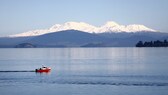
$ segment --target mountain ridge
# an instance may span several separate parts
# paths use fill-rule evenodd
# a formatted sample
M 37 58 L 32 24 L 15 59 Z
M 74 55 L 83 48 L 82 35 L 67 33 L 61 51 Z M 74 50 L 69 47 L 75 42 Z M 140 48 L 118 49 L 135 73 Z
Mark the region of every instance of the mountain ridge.
M 104 25 L 103 25 L 99 27 L 94 26 L 83 22 L 67 22 L 63 24 L 56 24 L 51 27 L 47 29 L 42 29 L 30 31 L 18 34 L 13 35 L 9 35 L 9 37 L 18 37 L 35 36 L 42 35 L 44 34 L 56 32 L 67 30 L 77 30 L 89 33 L 98 33 L 96 34 L 103 33 L 112 33 L 116 32 L 114 33 L 126 32 L 130 33 L 131 32 L 157 32 L 156 30 L 149 28 L 143 25 L 136 24 L 130 25 L 124 26 L 126 25 L 119 25 L 118 23 L 111 21 L 106 22 Z

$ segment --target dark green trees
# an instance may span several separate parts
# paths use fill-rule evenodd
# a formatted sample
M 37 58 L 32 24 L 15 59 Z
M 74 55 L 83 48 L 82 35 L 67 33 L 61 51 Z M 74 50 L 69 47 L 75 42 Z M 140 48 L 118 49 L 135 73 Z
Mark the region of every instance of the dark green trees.
M 141 41 L 139 41 L 136 45 L 136 47 L 168 47 L 168 41 L 166 40 L 162 41 L 158 40 L 156 41 L 144 42 L 144 43 Z

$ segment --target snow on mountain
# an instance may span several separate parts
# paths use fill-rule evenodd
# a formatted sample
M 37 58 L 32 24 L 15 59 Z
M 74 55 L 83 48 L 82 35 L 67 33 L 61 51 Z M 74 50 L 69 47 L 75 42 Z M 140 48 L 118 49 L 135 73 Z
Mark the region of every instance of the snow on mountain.
M 98 27 L 91 25 L 88 24 L 83 22 L 67 22 L 63 24 L 56 24 L 51 27 L 52 28 L 47 29 L 35 30 L 22 33 L 14 35 L 10 35 L 9 37 L 16 37 L 31 36 L 36 36 L 45 34 L 55 32 L 66 30 L 72 30 L 72 29 L 81 31 L 91 33 L 104 33 L 109 32 L 107 33 L 116 32 L 138 32 L 145 31 L 152 32 L 156 32 L 156 30 L 151 29 L 143 25 L 139 25 L 133 24 L 135 25 L 129 25 L 125 26 L 123 25 L 119 25 L 118 23 L 111 21 L 108 22 L 104 25 L 100 27 Z
M 76 22 L 68 22 L 64 24 L 59 26 L 57 24 L 53 26 L 49 29 L 50 32 L 54 31 L 58 32 L 56 31 L 68 30 L 75 29 L 73 30 L 78 30 L 86 32 L 91 32 L 89 33 L 96 32 L 97 27 L 87 24 L 83 22 L 78 22 L 80 23 Z
M 100 27 L 98 32 L 100 33 L 109 32 L 138 32 L 145 31 L 152 32 L 156 32 L 156 30 L 151 29 L 143 25 L 140 25 L 136 24 L 124 26 L 125 25 L 120 25 L 114 22 L 107 22 L 106 24 Z

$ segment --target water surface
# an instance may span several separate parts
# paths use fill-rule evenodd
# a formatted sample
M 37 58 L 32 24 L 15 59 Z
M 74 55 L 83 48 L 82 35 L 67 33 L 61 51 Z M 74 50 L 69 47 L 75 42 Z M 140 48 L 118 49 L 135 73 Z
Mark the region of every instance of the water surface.
M 37 95 L 39 94 L 44 95 L 48 94 L 49 95 L 104 95 L 166 95 L 168 94 L 168 48 L 36 48 L 34 49 L 0 49 L 0 93 L 3 95 L 31 95 L 29 94 Z M 43 65 L 50 66 L 53 70 L 49 73 L 35 73 L 34 69 L 41 67 Z

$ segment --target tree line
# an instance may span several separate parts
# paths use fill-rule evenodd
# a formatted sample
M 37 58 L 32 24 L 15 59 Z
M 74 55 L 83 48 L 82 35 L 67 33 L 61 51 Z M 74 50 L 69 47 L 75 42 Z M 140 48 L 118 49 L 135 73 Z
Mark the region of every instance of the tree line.
M 158 40 L 154 41 L 150 41 L 148 42 L 146 41 L 147 42 L 139 41 L 136 45 L 136 47 L 168 47 L 168 41 L 166 39 L 163 41 Z

